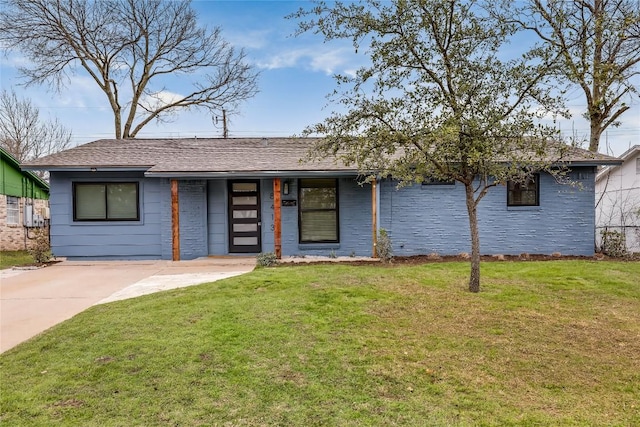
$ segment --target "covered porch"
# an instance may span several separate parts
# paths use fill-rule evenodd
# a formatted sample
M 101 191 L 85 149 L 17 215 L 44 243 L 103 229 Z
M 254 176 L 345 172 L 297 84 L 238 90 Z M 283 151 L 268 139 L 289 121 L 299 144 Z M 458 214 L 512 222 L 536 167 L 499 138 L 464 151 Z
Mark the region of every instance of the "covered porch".
M 171 206 L 171 260 L 181 260 L 213 255 L 253 255 L 263 252 L 274 252 L 278 258 L 285 256 L 377 256 L 376 251 L 380 190 L 376 182 L 361 185 L 354 174 L 330 177 L 314 175 L 290 174 L 278 176 L 230 176 L 211 178 L 169 178 Z

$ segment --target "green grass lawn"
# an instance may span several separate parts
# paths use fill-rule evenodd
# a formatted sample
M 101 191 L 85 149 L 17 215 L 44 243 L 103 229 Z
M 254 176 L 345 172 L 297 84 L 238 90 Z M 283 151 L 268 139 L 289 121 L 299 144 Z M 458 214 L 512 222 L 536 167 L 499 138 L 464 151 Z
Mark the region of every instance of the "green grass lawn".
M 19 266 L 31 265 L 34 264 L 34 260 L 32 256 L 26 251 L 0 251 L 0 269 L 4 269 Z
M 0 356 L 0 424 L 10 426 L 80 425 L 87 426 L 492 426 L 514 425 L 621 426 L 640 425 L 640 263 L 573 261 L 495 263 L 483 263 L 483 291 L 477 295 L 466 292 L 468 263 L 444 263 L 415 266 L 359 266 L 325 265 L 264 268 L 239 277 L 95 307 Z

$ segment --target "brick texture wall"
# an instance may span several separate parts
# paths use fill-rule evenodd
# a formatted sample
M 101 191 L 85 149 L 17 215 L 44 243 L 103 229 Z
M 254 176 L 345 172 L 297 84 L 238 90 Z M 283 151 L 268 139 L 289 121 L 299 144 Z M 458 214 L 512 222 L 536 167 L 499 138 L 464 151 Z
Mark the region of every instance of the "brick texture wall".
M 19 216 L 19 224 L 15 225 L 11 225 L 7 224 L 7 195 L 0 195 L 0 251 L 7 251 L 26 250 L 33 246 L 33 240 L 29 238 L 34 236 L 35 229 L 27 229 L 23 226 L 24 218 L 25 198 L 19 198 L 20 213 Z M 35 199 L 33 202 L 36 212 L 41 212 L 42 208 L 48 207 L 48 201 Z

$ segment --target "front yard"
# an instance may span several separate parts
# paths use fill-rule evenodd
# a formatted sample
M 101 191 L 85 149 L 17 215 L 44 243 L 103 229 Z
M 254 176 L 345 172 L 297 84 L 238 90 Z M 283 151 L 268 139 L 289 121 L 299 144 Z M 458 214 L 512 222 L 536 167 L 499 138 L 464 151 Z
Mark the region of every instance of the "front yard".
M 578 261 L 496 262 L 483 264 L 483 292 L 474 295 L 466 291 L 468 263 L 385 266 L 316 265 L 263 268 L 246 275 L 213 283 L 97 306 L 0 356 L 0 424 L 10 426 L 80 425 L 85 426 L 329 426 L 621 425 L 640 425 L 640 262 Z
M 0 251 L 0 270 L 3 269 L 14 267 L 33 265 L 35 261 L 33 257 L 26 251 Z

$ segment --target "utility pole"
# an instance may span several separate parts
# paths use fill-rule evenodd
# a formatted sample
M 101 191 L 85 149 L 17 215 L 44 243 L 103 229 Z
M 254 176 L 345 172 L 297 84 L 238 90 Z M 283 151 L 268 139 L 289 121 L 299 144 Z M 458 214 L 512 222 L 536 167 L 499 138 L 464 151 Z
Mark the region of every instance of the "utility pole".
M 224 109 L 222 110 L 223 118 L 223 138 L 226 139 L 228 138 L 228 131 L 226 114 L 226 110 Z
M 227 119 L 226 110 L 222 109 L 223 138 L 226 139 L 228 138 L 228 132 Z M 219 119 L 221 119 L 217 116 L 212 116 L 212 121 L 215 128 L 218 128 Z

